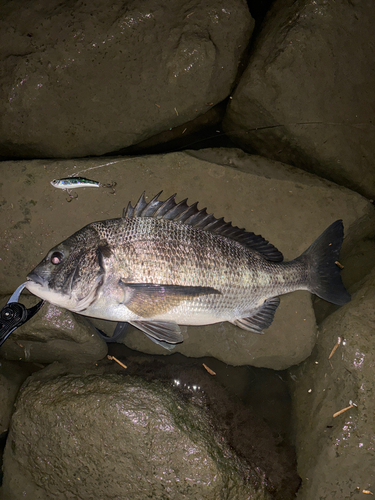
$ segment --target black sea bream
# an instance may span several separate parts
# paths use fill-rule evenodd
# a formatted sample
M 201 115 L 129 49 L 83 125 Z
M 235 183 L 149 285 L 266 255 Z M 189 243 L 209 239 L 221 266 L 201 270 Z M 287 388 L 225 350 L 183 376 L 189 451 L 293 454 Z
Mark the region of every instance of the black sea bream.
M 262 237 L 238 228 L 197 208 L 197 203 L 188 206 L 185 199 L 176 205 L 175 194 L 163 202 L 158 199 L 160 193 L 147 204 L 143 194 L 134 207 L 129 204 L 122 217 L 89 224 L 52 249 L 37 267 L 28 276 L 27 288 L 34 294 L 54 304 L 86 316 L 121 322 L 128 322 L 140 329 L 153 340 L 162 345 L 182 342 L 183 338 L 179 325 L 203 325 L 226 321 L 258 334 L 271 325 L 281 295 L 297 290 L 307 290 L 330 302 L 341 305 L 349 301 L 350 296 L 343 286 L 337 261 L 343 238 L 343 223 L 339 220 L 333 223 L 301 256 L 290 262 L 282 262 L 283 255 Z

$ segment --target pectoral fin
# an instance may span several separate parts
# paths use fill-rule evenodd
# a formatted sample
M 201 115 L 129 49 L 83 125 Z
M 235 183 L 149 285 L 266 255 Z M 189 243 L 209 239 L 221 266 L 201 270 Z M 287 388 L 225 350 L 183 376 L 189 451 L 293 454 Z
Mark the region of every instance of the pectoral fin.
M 191 300 L 200 296 L 214 294 L 220 294 L 221 292 L 211 287 L 193 286 L 169 285 L 145 283 L 125 283 L 121 279 L 119 283 L 124 292 L 124 297 L 123 304 L 134 313 L 143 318 L 149 318 L 166 312 L 179 305 L 182 301 Z
M 248 317 L 235 320 L 231 322 L 235 325 L 241 328 L 254 333 L 262 334 L 264 329 L 268 328 L 271 324 L 274 318 L 275 313 L 280 301 L 279 297 L 272 297 L 274 298 L 267 299 L 259 308 L 255 309 L 252 315 Z
M 157 322 L 139 321 L 134 321 L 129 323 L 133 325 L 133 326 L 143 331 L 149 339 L 167 349 L 172 349 L 176 346 L 174 344 L 183 342 L 183 336 L 180 327 L 176 323 L 172 322 L 161 321 Z

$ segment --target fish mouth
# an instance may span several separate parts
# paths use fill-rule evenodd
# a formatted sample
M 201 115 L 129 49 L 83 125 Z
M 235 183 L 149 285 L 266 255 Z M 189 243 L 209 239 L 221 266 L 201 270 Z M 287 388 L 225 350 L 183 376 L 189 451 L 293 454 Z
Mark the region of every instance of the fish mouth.
M 45 286 L 47 282 L 46 279 L 37 274 L 35 271 L 33 271 L 29 273 L 27 277 L 27 280 L 40 285 L 43 286 Z

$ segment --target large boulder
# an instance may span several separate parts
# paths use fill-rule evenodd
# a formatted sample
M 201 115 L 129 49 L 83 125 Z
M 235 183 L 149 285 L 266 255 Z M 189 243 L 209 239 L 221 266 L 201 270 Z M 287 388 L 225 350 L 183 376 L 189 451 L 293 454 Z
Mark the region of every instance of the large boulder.
M 195 0 L 187 4 L 178 0 L 170 1 L 165 5 L 153 0 L 112 1 L 96 0 L 87 4 L 77 1 L 62 3 L 56 0 L 25 3 L 19 0 L 0 3 L 0 155 L 11 157 L 72 157 L 105 154 L 139 142 L 160 132 L 173 128 L 197 117 L 228 96 L 233 85 L 241 58 L 252 32 L 254 23 L 244 0 Z
M 358 291 L 354 294 L 351 302 L 325 320 L 320 328 L 316 347 L 308 360 L 290 371 L 294 413 L 298 470 L 302 480 L 302 487 L 298 495 L 298 500 L 340 500 L 364 497 L 367 491 L 374 495 L 375 475 L 375 441 L 374 430 L 375 402 L 374 397 L 375 339 L 374 335 L 375 315 L 375 268 L 364 281 Z
M 2 493 L 5 500 L 18 500 L 23 497 L 59 500 L 74 498 L 80 500 L 126 498 L 134 500 L 149 498 L 180 499 L 193 500 L 201 497 L 208 500 L 269 499 L 274 498 L 267 492 L 260 467 L 250 468 L 212 428 L 209 416 L 202 406 L 190 398 L 184 397 L 170 385 L 165 385 L 157 381 L 147 382 L 135 377 L 89 371 L 79 374 L 53 373 L 53 366 L 49 376 L 33 377 L 22 388 L 13 417 L 4 457 L 4 479 Z
M 12 362 L 4 360 L 0 360 L 0 437 L 8 431 L 11 417 L 14 409 L 14 405 L 19 389 L 27 377 L 36 369 L 34 365 L 17 362 Z
M 375 4 L 370 1 L 358 2 L 314 0 L 289 0 L 274 2 L 253 45 L 250 61 L 238 87 L 233 94 L 225 122 L 225 130 L 246 149 L 280 161 L 300 167 L 353 189 L 370 198 L 375 199 L 375 131 L 373 123 L 375 112 L 375 70 L 373 50 L 373 33 L 375 17 Z
M 53 246 L 90 222 L 120 216 L 129 199 L 134 203 L 145 189 L 149 199 L 161 189 L 165 190 L 162 199 L 177 191 L 179 200 L 188 196 L 190 202 L 200 201 L 200 207 L 207 206 L 209 211 L 253 232 L 260 234 L 282 251 L 286 260 L 297 258 L 335 219 L 344 219 L 345 232 L 349 233 L 359 218 L 374 214 L 374 207 L 362 196 L 305 172 L 264 158 L 251 156 L 236 150 L 220 150 L 130 158 L 118 158 L 55 161 L 3 162 L 2 171 L 3 190 L 1 195 L 3 216 L 0 220 L 0 231 L 5 237 L 0 243 L 0 251 L 3 259 L 0 280 L 0 294 L 12 293 Z M 315 342 L 316 331 L 315 318 L 309 292 L 302 291 L 283 296 L 272 325 L 264 335 L 251 334 L 228 323 L 217 324 L 205 327 L 189 327 L 185 341 L 174 350 L 193 357 L 212 356 L 232 365 L 249 365 L 283 369 L 300 362 L 309 355 Z M 105 183 L 117 181 L 116 191 L 114 195 L 107 189 L 83 189 L 78 191 L 78 199 L 68 203 L 65 194 L 50 185 L 49 180 L 68 176 L 73 174 L 84 175 Z M 126 336 L 125 341 L 129 347 L 150 353 L 167 354 L 166 350 L 154 344 L 139 331 L 135 330 Z

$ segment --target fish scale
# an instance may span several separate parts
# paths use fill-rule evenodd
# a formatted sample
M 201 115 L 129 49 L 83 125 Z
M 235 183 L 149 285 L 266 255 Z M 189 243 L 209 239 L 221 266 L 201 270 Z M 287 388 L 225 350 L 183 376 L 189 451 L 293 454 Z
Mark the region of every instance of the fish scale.
M 343 237 L 343 221 L 336 221 L 299 257 L 289 262 L 282 262 L 282 254 L 262 237 L 238 228 L 197 208 L 197 204 L 187 205 L 186 200 L 176 203 L 174 195 L 163 202 L 157 196 L 147 203 L 143 194 L 134 207 L 129 204 L 122 217 L 89 224 L 52 249 L 45 258 L 28 276 L 27 288 L 33 293 L 55 304 L 87 316 L 122 322 L 129 322 L 140 329 L 155 342 L 167 347 L 183 340 L 179 325 L 200 325 L 228 321 L 251 332 L 260 333 L 271 324 L 279 301 L 278 296 L 292 291 L 305 289 L 339 305 L 351 300 L 340 279 L 340 268 L 336 265 Z
M 257 266 L 268 263 L 262 259 L 258 259 L 240 244 L 216 235 L 183 225 L 179 227 L 174 222 L 144 218 L 135 221 L 131 220 L 111 220 L 93 225 L 101 239 L 107 239 L 109 245 L 115 249 L 115 259 L 120 265 L 132 270 L 131 282 L 147 282 L 148 277 L 152 274 L 152 283 L 161 284 L 180 284 L 196 286 L 211 286 L 218 289 L 228 298 L 231 294 L 236 301 L 242 293 L 249 302 L 249 291 L 252 295 L 257 294 L 258 284 L 262 270 Z M 265 269 L 264 282 L 272 269 Z M 271 286 L 278 285 L 275 280 Z M 107 233 L 112 235 L 109 239 Z M 115 271 L 121 272 L 120 268 Z M 222 301 L 223 297 L 217 299 Z

